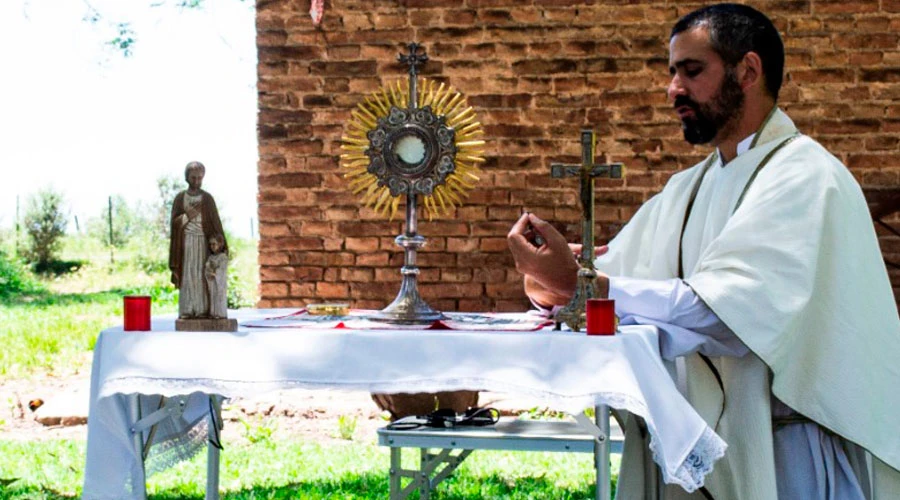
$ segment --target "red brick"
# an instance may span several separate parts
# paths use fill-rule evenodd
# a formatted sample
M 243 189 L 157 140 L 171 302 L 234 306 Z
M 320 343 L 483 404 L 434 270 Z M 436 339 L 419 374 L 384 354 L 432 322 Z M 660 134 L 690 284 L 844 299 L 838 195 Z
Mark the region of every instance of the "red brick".
M 523 296 L 523 288 L 521 284 L 517 283 L 500 283 L 492 284 L 490 283 L 485 285 L 487 297 L 488 296 L 499 299 L 517 298 Z
M 865 34 L 840 34 L 835 37 L 834 46 L 839 49 L 897 49 L 898 36 L 894 34 L 880 33 L 867 33 Z
M 880 136 L 876 137 L 868 138 L 865 141 L 865 149 L 877 151 L 882 150 L 897 150 L 900 146 L 900 138 L 893 136 Z
M 462 299 L 458 301 L 457 312 L 489 312 L 498 310 L 492 307 L 492 299 L 485 297 L 480 298 L 466 299 Z
M 362 253 L 371 252 L 379 248 L 379 243 L 378 238 L 372 237 L 348 237 L 344 239 L 344 248 L 348 251 L 356 253 Z
M 846 163 L 850 169 L 879 168 L 889 165 L 897 165 L 900 158 L 900 154 L 851 154 Z
M 320 282 L 316 284 L 315 292 L 318 298 L 328 299 L 345 298 L 349 297 L 349 285 L 345 283 L 334 283 Z
M 340 280 L 347 282 L 371 282 L 374 278 L 374 270 L 370 268 L 342 268 L 340 271 Z
M 492 267 L 488 268 L 474 268 L 472 281 L 483 283 L 497 283 L 506 281 L 505 279 L 506 275 L 506 271 L 504 268 L 496 267 Z M 521 276 L 519 279 L 521 283 Z
M 848 120 L 831 120 L 819 122 L 816 127 L 816 132 L 823 134 L 854 134 L 872 132 L 877 132 L 881 128 L 879 120 L 867 119 L 852 119 Z
M 877 12 L 879 8 L 879 2 L 876 0 L 857 0 L 853 2 L 849 2 L 842 0 L 818 0 L 813 2 L 813 14 L 856 14 Z
M 368 94 L 407 75 L 395 59 L 406 39 L 422 40 L 431 59 L 422 74 L 465 92 L 486 132 L 485 159 L 479 181 L 462 206 L 429 222 L 423 209 L 418 231 L 429 240 L 420 257 L 422 292 L 432 306 L 462 310 L 525 310 L 528 306 L 504 238 L 523 207 L 555 223 L 574 241 L 580 236 L 577 182 L 549 178 L 551 161 L 579 161 L 579 130 L 589 126 L 598 132 L 598 151 L 628 165 L 626 180 L 597 180 L 597 239 L 607 241 L 649 196 L 659 191 L 672 174 L 703 159 L 710 148 L 687 145 L 664 93 L 668 80 L 667 42 L 671 23 L 697 4 L 640 4 L 631 0 L 543 0 L 523 3 L 516 0 L 404 0 L 395 4 L 348 0 L 328 7 L 322 28 L 313 28 L 303 5 L 287 2 L 262 2 L 257 6 L 259 157 L 260 274 L 286 281 L 264 281 L 260 304 L 294 306 L 322 299 L 311 279 L 344 287 L 330 292 L 373 308 L 383 308 L 397 293 L 404 253 L 392 241 L 403 229 L 403 207 L 392 222 L 360 204 L 358 197 L 349 193 L 339 165 L 340 141 L 352 109 Z M 900 1 L 867 0 L 857 3 L 834 0 L 775 0 L 762 6 L 783 32 L 787 49 L 786 80 L 779 100 L 801 129 L 817 139 L 850 166 L 852 175 L 870 185 L 900 185 L 900 76 Z M 900 242 L 887 241 L 893 255 L 900 255 Z M 900 287 L 900 273 L 894 273 L 895 286 Z M 295 276 L 281 275 L 290 268 Z
M 474 238 L 447 238 L 447 251 L 456 253 L 463 252 L 470 252 L 478 249 L 478 240 Z
M 497 312 L 520 312 L 532 309 L 529 300 L 525 297 L 523 292 L 519 300 L 498 300 L 493 310 Z
M 386 266 L 389 260 L 389 254 L 386 252 L 373 253 L 361 254 L 356 257 L 356 265 L 361 266 L 379 267 Z
M 438 284 L 424 284 L 419 287 L 423 296 L 428 297 L 442 298 L 455 297 L 465 297 L 469 298 L 483 296 L 484 294 L 484 285 L 477 283 L 440 283 Z
M 266 282 L 260 284 L 260 294 L 265 297 L 272 299 L 273 298 L 280 298 L 288 296 L 288 287 L 285 283 L 279 282 Z
M 277 267 L 269 266 L 260 268 L 260 282 L 288 282 L 293 281 L 296 277 L 295 272 L 295 268 L 284 266 Z
M 472 271 L 469 269 L 452 269 L 442 269 L 440 272 L 440 280 L 444 282 L 459 282 L 466 283 L 472 281 Z
M 257 261 L 260 266 L 283 266 L 289 264 L 289 256 L 284 252 L 260 252 Z
M 505 232 L 503 237 L 498 237 L 482 238 L 479 247 L 480 250 L 484 252 L 503 252 L 508 251 L 508 246 L 505 235 Z M 507 223 L 505 229 L 507 232 L 511 226 L 511 225 Z

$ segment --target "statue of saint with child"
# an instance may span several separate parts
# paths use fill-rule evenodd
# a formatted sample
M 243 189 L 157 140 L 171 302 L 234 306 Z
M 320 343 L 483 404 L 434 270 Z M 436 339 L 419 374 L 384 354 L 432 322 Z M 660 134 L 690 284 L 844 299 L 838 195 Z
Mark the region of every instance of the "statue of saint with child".
M 205 166 L 199 162 L 189 162 L 185 169 L 185 178 L 189 188 L 176 195 L 172 206 L 169 263 L 172 283 L 179 288 L 179 313 L 175 329 L 182 331 L 236 331 L 237 320 L 227 318 L 226 296 L 228 248 L 219 214 L 213 197 L 201 188 L 205 173 Z

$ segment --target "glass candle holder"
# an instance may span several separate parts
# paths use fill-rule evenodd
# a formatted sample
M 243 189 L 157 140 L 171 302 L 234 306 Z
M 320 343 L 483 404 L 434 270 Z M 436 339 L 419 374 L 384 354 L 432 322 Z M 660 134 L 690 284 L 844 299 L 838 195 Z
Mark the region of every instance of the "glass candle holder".
M 124 296 L 124 331 L 149 331 L 151 328 L 151 296 Z
M 594 298 L 586 300 L 586 331 L 588 335 L 614 335 L 616 331 L 615 300 L 609 299 L 601 299 Z

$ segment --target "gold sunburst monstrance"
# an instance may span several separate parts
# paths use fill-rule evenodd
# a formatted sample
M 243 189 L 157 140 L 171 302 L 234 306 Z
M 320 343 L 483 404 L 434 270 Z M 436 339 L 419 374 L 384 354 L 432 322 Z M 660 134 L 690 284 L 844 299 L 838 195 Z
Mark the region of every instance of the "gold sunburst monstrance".
M 418 248 L 424 246 L 425 238 L 417 234 L 418 196 L 422 196 L 429 219 L 436 215 L 447 215 L 461 203 L 478 180 L 479 164 L 483 163 L 484 130 L 463 95 L 445 84 L 422 78 L 420 93 L 417 68 L 429 60 L 424 50 L 417 43 L 409 43 L 409 53 L 399 55 L 400 62 L 409 65 L 409 78 L 389 84 L 365 98 L 352 113 L 342 140 L 341 164 L 353 194 L 360 194 L 364 205 L 393 218 L 397 211 L 401 196 L 406 196 L 406 231 L 395 240 L 405 251 L 405 261 L 401 271 L 403 278 L 400 292 L 394 302 L 378 314 L 375 319 L 399 323 L 423 323 L 440 319 L 442 315 L 428 306 L 418 294 L 416 280 L 419 271 L 415 263 Z

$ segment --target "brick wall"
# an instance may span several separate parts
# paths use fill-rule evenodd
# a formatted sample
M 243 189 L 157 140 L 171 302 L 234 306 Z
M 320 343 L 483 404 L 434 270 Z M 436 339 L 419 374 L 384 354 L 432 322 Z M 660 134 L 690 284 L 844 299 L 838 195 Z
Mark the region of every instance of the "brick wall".
M 423 75 L 449 82 L 469 97 L 489 138 L 481 182 L 454 216 L 420 223 L 420 233 L 429 239 L 427 248 L 419 254 L 421 294 L 439 310 L 523 310 L 527 305 L 504 238 L 523 207 L 555 223 L 573 240 L 579 240 L 577 182 L 549 178 L 550 161 L 576 162 L 579 157 L 579 130 L 591 126 L 598 132 L 598 152 L 627 165 L 627 179 L 598 181 L 596 213 L 598 241 L 607 241 L 673 173 L 703 159 L 709 149 L 691 147 L 682 140 L 679 123 L 666 102 L 668 32 L 676 19 L 701 4 L 682 2 L 535 0 L 328 0 L 322 25 L 314 28 L 308 15 L 309 1 L 257 0 L 259 120 L 260 307 L 294 307 L 316 301 L 349 300 L 355 307 L 382 308 L 393 299 L 399 288 L 402 253 L 392 240 L 403 230 L 400 220 L 388 221 L 368 210 L 349 191 L 338 169 L 340 138 L 351 109 L 368 93 L 404 75 L 395 58 L 409 40 L 424 44 L 431 59 Z M 873 189 L 900 185 L 900 0 L 816 1 L 750 1 L 773 19 L 786 40 L 786 78 L 780 102 L 803 132 L 815 137 L 845 162 L 862 185 Z M 900 239 L 882 233 L 881 242 L 885 255 L 900 263 Z M 900 272 L 892 274 L 895 291 L 900 287 Z

